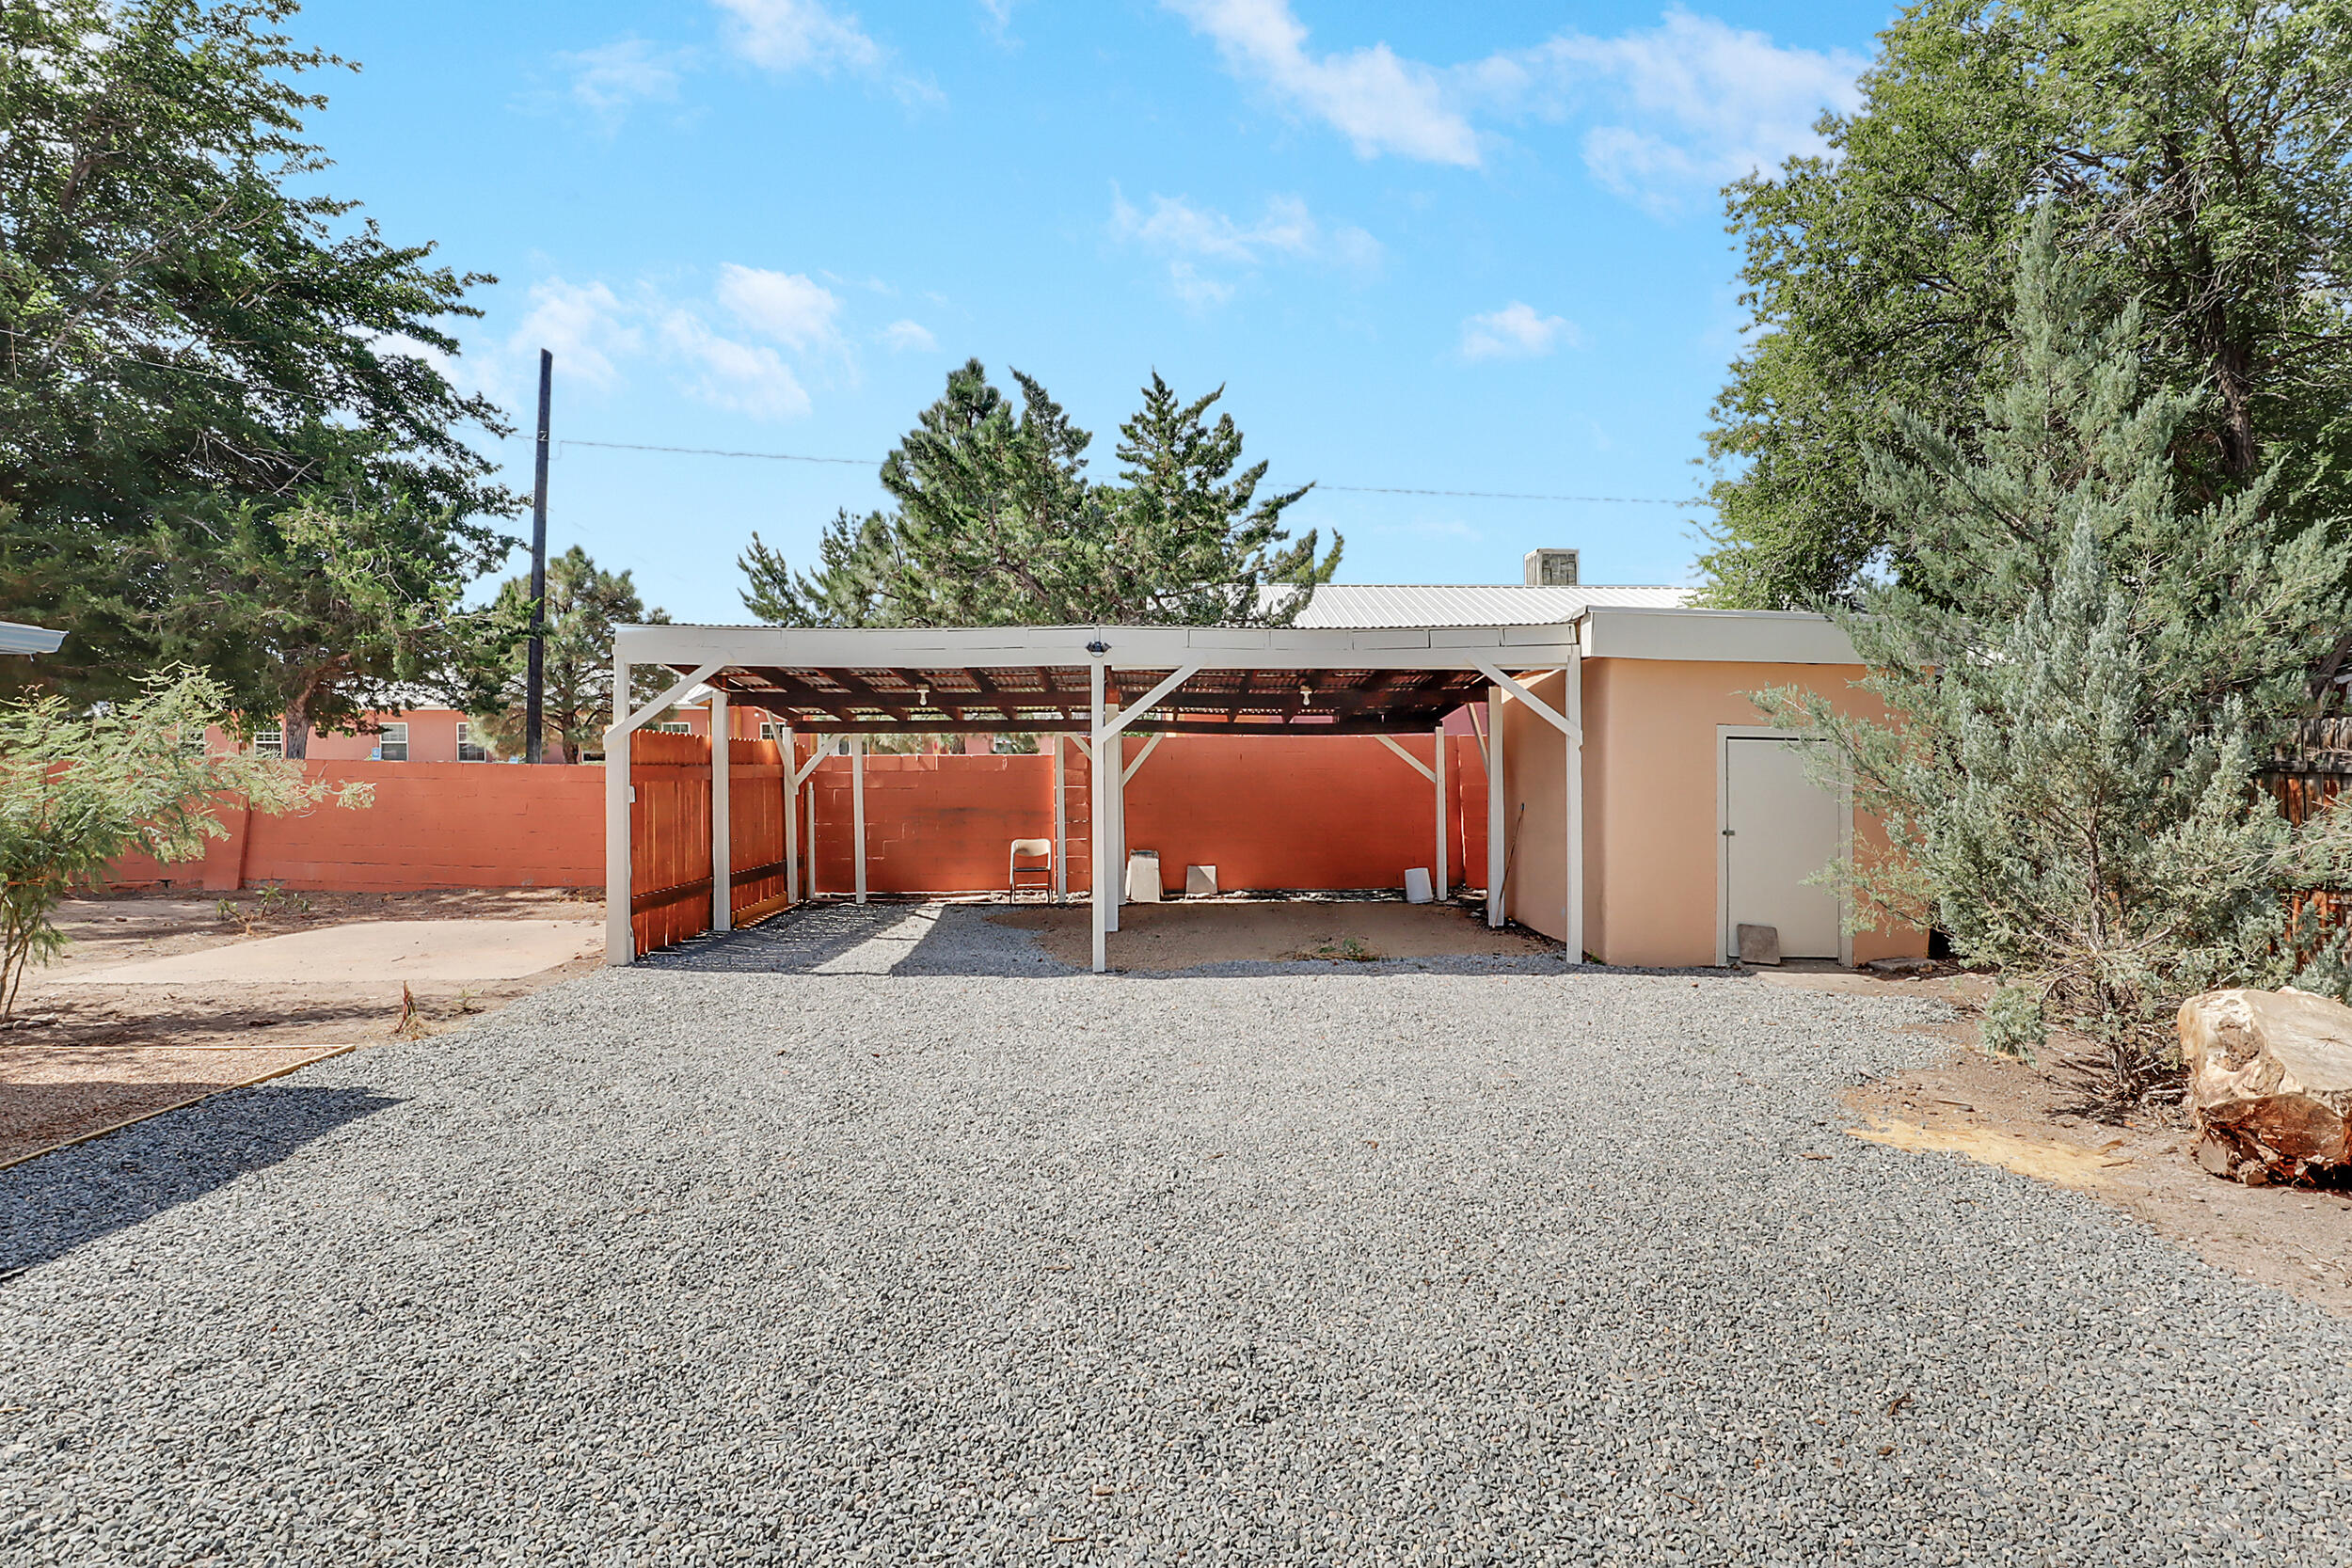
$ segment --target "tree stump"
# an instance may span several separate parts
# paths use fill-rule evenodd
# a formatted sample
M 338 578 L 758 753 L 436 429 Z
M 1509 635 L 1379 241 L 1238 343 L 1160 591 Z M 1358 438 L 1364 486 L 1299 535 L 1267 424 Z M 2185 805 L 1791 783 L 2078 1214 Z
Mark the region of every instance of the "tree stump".
M 2312 1180 L 2352 1167 L 2352 1007 L 2297 990 L 2231 989 L 2202 993 L 2184 1002 L 2177 1018 L 2183 1058 L 2189 1075 L 2188 1102 L 2201 1132 L 2196 1155 L 2203 1168 L 2252 1184 Z

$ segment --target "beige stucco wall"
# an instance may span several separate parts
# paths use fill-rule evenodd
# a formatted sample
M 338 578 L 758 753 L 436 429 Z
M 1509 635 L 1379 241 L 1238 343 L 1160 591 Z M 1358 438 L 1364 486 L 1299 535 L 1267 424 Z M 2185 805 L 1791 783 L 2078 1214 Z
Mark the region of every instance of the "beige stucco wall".
M 1517 700 L 1507 698 L 1499 709 L 1504 754 L 1505 803 L 1503 830 L 1506 851 L 1505 916 L 1556 940 L 1565 940 L 1565 901 L 1566 876 L 1564 792 L 1566 770 L 1566 737 L 1551 723 Z M 1557 711 L 1564 712 L 1565 671 L 1524 681 L 1530 692 Z
M 1717 961 L 1719 828 L 1717 725 L 1756 725 L 1763 721 L 1745 693 L 1775 686 L 1809 688 L 1868 716 L 1883 714 L 1875 697 L 1852 687 L 1864 674 L 1860 666 L 1600 658 L 1582 666 L 1585 900 L 1584 946 L 1603 963 L 1640 966 L 1711 965 Z M 1557 939 L 1565 936 L 1564 752 L 1558 733 L 1523 705 L 1507 699 L 1501 707 L 1505 756 L 1506 832 L 1518 825 L 1518 842 L 1506 910 L 1511 918 Z M 1903 927 L 1855 934 L 1853 959 L 1925 954 L 1926 933 Z M 1529 686 L 1537 696 L 1558 708 L 1564 677 L 1557 672 Z M 1862 819 L 1855 832 L 1867 840 L 1874 826 Z

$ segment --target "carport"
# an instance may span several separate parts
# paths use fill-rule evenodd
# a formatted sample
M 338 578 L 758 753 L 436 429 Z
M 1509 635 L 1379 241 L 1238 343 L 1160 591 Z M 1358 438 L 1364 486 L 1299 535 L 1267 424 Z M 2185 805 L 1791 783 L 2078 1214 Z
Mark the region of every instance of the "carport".
M 699 687 L 712 692 L 712 736 L 725 736 L 729 704 L 756 705 L 790 731 L 850 739 L 855 767 L 867 738 L 883 736 L 1023 732 L 1067 739 L 1092 760 L 1118 757 L 1123 765 L 1090 766 L 1092 958 L 1097 973 L 1106 968 L 1106 935 L 1117 927 L 1124 860 L 1122 797 L 1136 763 L 1124 764 L 1119 738 L 1133 727 L 1166 735 L 1376 736 L 1437 786 L 1440 779 L 1395 742 L 1398 736 L 1430 736 L 1456 707 L 1483 701 L 1497 714 L 1507 701 L 1541 723 L 1562 750 L 1561 911 L 1570 959 L 1584 952 L 1579 627 L 1564 620 L 1553 624 L 1362 628 L 1122 626 L 969 628 L 809 628 L 665 625 L 619 627 L 614 653 L 615 724 L 606 736 L 608 962 L 632 962 L 630 736 Z M 1486 756 L 1488 923 L 1503 923 L 1507 841 L 1502 724 L 1480 736 Z M 711 747 L 712 925 L 724 930 L 728 917 L 728 746 Z M 675 681 L 648 704 L 631 702 L 633 673 L 641 664 L 668 669 Z M 1557 673 L 1561 706 L 1529 689 Z M 807 773 L 787 768 L 787 792 L 796 791 Z M 862 899 L 864 823 L 856 823 Z

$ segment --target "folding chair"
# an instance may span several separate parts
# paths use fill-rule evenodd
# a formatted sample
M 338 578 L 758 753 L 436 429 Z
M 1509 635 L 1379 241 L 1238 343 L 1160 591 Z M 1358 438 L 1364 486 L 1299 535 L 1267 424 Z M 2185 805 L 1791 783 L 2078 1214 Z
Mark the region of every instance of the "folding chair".
M 1054 884 L 1053 863 L 1053 841 L 1044 837 L 1011 840 L 1009 857 L 1009 894 L 1016 898 L 1021 885 L 1019 879 L 1024 874 L 1040 877 L 1039 890 L 1050 898 Z M 1032 858 L 1025 863 L 1024 856 Z

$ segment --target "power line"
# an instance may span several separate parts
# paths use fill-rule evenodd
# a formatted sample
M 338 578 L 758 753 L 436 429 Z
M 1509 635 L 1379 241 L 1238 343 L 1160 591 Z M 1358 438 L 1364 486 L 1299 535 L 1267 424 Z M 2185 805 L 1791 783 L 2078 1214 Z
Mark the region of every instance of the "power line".
M 1679 506 L 1708 504 L 1699 499 L 1638 498 L 1531 493 L 1513 493 L 1349 485 L 1318 483 L 1314 488 L 1334 492 L 1416 496 L 1454 499 L 1486 499 L 1528 501 Z M 748 459 L 866 467 L 878 467 L 876 460 L 760 451 L 693 448 L 566 438 L 558 443 L 559 447 L 578 446 L 596 449 Z
M 842 465 L 863 467 L 879 467 L 873 460 L 803 455 L 787 453 L 662 446 L 566 438 L 557 443 L 561 447 L 578 446 L 601 449 L 780 461 Z
M 1318 483 L 1314 488 L 1338 492 L 1540 501 L 1561 501 L 1620 504 L 1649 504 L 1672 506 L 1706 504 L 1697 499 L 1638 498 L 1521 493 L 1506 493 L 1344 485 Z

